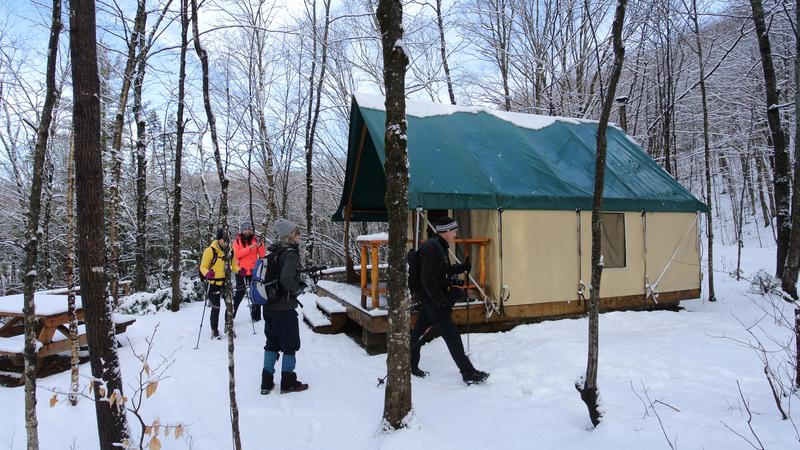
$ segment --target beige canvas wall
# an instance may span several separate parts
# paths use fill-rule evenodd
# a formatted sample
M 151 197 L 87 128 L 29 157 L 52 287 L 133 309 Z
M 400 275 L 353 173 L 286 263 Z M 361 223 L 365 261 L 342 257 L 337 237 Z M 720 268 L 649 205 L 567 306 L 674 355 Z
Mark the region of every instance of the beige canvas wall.
M 658 291 L 662 292 L 700 288 L 700 275 L 699 266 L 700 258 L 698 238 L 698 224 L 695 220 L 695 213 L 647 213 L 647 222 L 648 245 L 647 252 L 647 272 L 651 284 L 656 282 L 676 248 L 679 248 L 672 261 L 669 265 L 657 287 Z
M 589 296 L 591 244 L 591 212 L 580 213 L 582 263 L 580 272 L 578 266 L 578 217 L 574 211 L 505 211 L 503 215 L 503 282 L 508 288 L 510 297 L 506 305 L 516 305 L 577 299 L 578 280 L 583 280 Z M 647 271 L 651 284 L 656 280 L 678 245 L 683 240 L 674 259 L 658 286 L 659 292 L 700 288 L 695 213 L 647 213 L 648 240 Z M 601 285 L 601 297 L 613 297 L 645 293 L 645 261 L 643 225 L 641 213 L 627 211 L 625 218 L 626 267 L 604 270 Z M 475 237 L 484 236 L 492 239 L 487 251 L 487 264 L 489 268 L 488 291 L 497 299 L 500 277 L 499 237 L 497 233 L 497 211 L 473 211 L 472 233 Z

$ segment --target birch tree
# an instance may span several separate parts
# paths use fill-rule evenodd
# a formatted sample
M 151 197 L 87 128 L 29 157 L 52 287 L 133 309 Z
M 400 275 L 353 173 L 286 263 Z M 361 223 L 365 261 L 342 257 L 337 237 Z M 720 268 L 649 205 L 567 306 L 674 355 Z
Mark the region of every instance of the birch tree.
M 70 352 L 70 388 L 68 396 L 68 400 L 71 405 L 77 405 L 79 389 L 79 349 L 78 320 L 75 299 L 76 299 L 74 277 L 75 256 L 74 252 L 75 244 L 75 237 L 74 223 L 75 219 L 74 206 L 74 186 L 75 182 L 74 171 L 74 153 L 73 136 L 70 132 L 67 164 L 66 217 L 67 224 L 66 231 L 66 280 L 68 296 L 69 332 Z
M 110 250 L 109 273 L 110 290 L 116 305 L 118 297 L 119 267 L 120 250 L 122 245 L 119 241 L 119 225 L 118 214 L 122 201 L 120 191 L 122 179 L 122 160 L 119 154 L 122 147 L 122 138 L 125 114 L 136 61 L 136 48 L 141 36 L 144 32 L 146 11 L 146 0 L 138 0 L 136 14 L 133 27 L 129 36 L 126 35 L 127 43 L 127 50 L 126 61 L 122 76 L 122 83 L 117 105 L 113 129 L 111 150 L 110 154 L 111 160 L 111 181 L 109 191 L 110 197 L 108 235 L 108 242 Z
M 25 251 L 24 303 L 23 311 L 25 336 L 24 353 L 25 410 L 25 418 L 28 449 L 39 449 L 38 430 L 38 421 L 36 415 L 36 371 L 37 365 L 36 344 L 37 326 L 34 297 L 38 246 L 41 236 L 40 219 L 43 169 L 54 105 L 57 97 L 55 77 L 59 37 L 62 28 L 60 0 L 53 0 L 51 22 L 46 71 L 46 86 L 45 99 L 39 122 L 35 147 L 27 223 Z
M 704 166 L 705 172 L 705 199 L 710 211 L 706 214 L 707 254 L 708 301 L 716 301 L 714 286 L 713 257 L 713 239 L 714 237 L 711 192 L 711 156 L 707 93 L 705 81 L 705 61 L 703 53 L 703 47 L 700 34 L 700 29 L 698 16 L 697 1 L 691 0 L 691 9 L 685 5 L 692 24 L 695 37 L 695 42 L 696 46 L 695 51 L 698 59 L 699 77 L 699 83 L 702 106 L 703 130 Z
M 173 184 L 173 203 L 171 259 L 171 284 L 172 288 L 171 311 L 176 312 L 180 309 L 181 297 L 180 281 L 181 241 L 182 182 L 182 169 L 184 134 L 186 125 L 184 117 L 185 101 L 186 67 L 186 55 L 188 47 L 188 33 L 189 23 L 188 0 L 180 0 L 181 44 L 178 83 L 178 102 L 176 118 L 176 142 Z
M 794 116 L 795 128 L 794 151 L 794 177 L 792 189 L 792 214 L 791 218 L 792 224 L 786 266 L 782 280 L 782 289 L 791 296 L 794 300 L 798 300 L 796 285 L 800 268 L 800 33 L 797 28 L 800 24 L 800 0 L 796 0 L 795 9 L 795 27 L 793 28 L 795 44 L 794 71 L 795 88 L 794 93 Z M 798 345 L 800 345 L 800 309 L 795 312 L 797 324 L 795 328 Z M 800 385 L 800 378 L 796 379 L 799 387 Z M 797 366 L 798 373 L 800 374 L 800 366 Z M 800 358 L 800 351 L 797 356 Z
M 779 279 L 783 276 L 792 225 L 790 221 L 790 162 L 788 153 L 786 149 L 786 141 L 781 122 L 779 106 L 780 102 L 777 84 L 777 78 L 773 61 L 770 39 L 766 26 L 763 4 L 761 0 L 750 0 L 752 15 L 758 41 L 764 79 L 764 86 L 766 97 L 766 111 L 774 152 L 774 191 L 777 214 L 776 220 L 777 234 L 777 250 L 776 275 Z
M 192 14 L 192 28 L 195 51 L 201 63 L 202 73 L 202 90 L 204 106 L 211 138 L 219 181 L 221 188 L 220 213 L 220 225 L 224 231 L 228 232 L 228 188 L 229 182 L 223 166 L 218 141 L 216 122 L 211 103 L 209 83 L 209 67 L 207 51 L 202 47 L 199 30 L 197 0 L 191 0 Z M 233 315 L 233 307 L 231 283 L 230 245 L 224 249 L 225 270 L 224 275 L 224 297 L 226 306 L 225 323 L 225 328 L 228 338 L 228 356 L 229 394 L 232 434 L 233 443 L 236 450 L 241 450 L 242 446 L 239 428 L 239 416 L 235 390 L 235 373 Z
M 309 14 L 312 36 L 312 54 L 309 78 L 309 91 L 305 135 L 306 190 L 306 234 L 308 238 L 306 246 L 306 265 L 313 265 L 315 238 L 313 219 L 314 192 L 313 169 L 314 144 L 316 136 L 322 102 L 322 90 L 327 67 L 328 39 L 330 24 L 330 0 L 323 0 L 324 19 L 321 39 L 318 35 L 317 12 L 316 13 L 317 0 L 312 0 L 311 12 Z M 319 74 L 317 74 L 317 59 L 318 45 L 321 56 L 319 58 Z

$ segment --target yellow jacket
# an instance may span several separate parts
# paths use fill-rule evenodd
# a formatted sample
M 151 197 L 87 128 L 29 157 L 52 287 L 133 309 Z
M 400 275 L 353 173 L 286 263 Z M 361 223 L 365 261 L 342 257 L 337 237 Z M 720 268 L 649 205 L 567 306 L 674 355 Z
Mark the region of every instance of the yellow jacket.
M 212 279 L 205 278 L 210 284 L 219 285 L 224 284 L 225 278 L 225 263 L 224 256 L 225 252 L 221 248 L 217 240 L 214 240 L 204 251 L 202 257 L 200 267 L 201 273 L 205 276 L 209 271 L 213 271 L 214 275 Z M 231 269 L 234 273 L 238 271 L 238 267 L 236 265 L 235 258 L 231 258 Z M 211 264 L 214 257 L 214 253 L 216 253 L 217 257 L 213 265 Z

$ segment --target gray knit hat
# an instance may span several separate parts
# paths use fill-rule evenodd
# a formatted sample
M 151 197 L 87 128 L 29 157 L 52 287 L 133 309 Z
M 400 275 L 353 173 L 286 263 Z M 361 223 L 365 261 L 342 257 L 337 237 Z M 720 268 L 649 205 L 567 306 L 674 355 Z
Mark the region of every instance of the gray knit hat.
M 298 226 L 288 220 L 280 218 L 275 221 L 274 226 L 279 239 L 284 239 L 288 237 L 291 233 L 298 229 Z
M 240 233 L 244 233 L 245 230 L 254 230 L 253 224 L 251 222 L 247 221 L 245 222 L 243 222 L 240 227 Z

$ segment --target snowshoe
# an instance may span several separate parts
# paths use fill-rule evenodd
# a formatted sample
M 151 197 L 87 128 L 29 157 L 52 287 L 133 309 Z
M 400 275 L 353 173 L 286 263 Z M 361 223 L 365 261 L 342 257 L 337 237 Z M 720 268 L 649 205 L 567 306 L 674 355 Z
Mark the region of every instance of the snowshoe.
M 463 381 L 468 385 L 477 384 L 483 383 L 489 376 L 489 374 L 485 372 L 478 370 L 474 370 L 474 371 L 463 373 L 462 376 Z
M 218 330 L 212 330 L 211 335 L 211 339 L 214 340 L 212 339 L 220 340 L 221 338 L 220 334 Z

